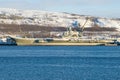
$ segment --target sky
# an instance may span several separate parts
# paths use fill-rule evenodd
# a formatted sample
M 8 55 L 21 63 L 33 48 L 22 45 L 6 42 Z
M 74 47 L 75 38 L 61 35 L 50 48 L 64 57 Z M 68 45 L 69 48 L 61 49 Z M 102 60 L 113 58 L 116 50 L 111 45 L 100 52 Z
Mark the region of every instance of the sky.
M 12 8 L 16 9 L 29 10 L 41 10 L 46 11 L 59 12 L 63 12 L 74 13 L 82 15 L 88 15 L 100 17 L 116 18 L 120 18 L 120 0 L 0 0 L 0 8 Z

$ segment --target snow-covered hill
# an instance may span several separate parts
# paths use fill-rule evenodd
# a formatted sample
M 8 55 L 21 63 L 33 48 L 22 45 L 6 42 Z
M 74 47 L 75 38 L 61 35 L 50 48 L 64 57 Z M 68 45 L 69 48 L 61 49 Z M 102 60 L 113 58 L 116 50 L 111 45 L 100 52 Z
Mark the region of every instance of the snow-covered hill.
M 82 26 L 85 23 L 86 19 L 86 17 L 89 17 L 90 18 L 86 24 L 85 27 L 92 27 L 94 23 L 95 24 L 96 24 L 101 27 L 113 27 L 118 28 L 116 29 L 120 31 L 120 19 L 114 19 L 102 18 L 98 17 L 88 16 L 73 14 L 66 13 L 52 12 L 45 11 L 31 10 L 20 10 L 14 9 L 4 8 L 0 8 L 0 24 L 15 24 L 22 25 L 20 24 L 35 25 L 49 26 L 53 27 L 51 26 L 55 26 L 58 27 L 56 26 L 66 27 L 68 26 L 75 21 L 78 21 Z

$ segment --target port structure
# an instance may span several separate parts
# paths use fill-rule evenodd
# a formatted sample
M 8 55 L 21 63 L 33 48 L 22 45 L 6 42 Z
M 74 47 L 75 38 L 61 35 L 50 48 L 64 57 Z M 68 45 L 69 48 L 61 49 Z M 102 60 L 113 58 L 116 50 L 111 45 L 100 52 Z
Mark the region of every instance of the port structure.
M 73 22 L 71 26 L 68 26 L 67 31 L 67 33 L 66 34 L 70 37 L 72 37 L 72 35 L 76 35 L 76 37 L 82 37 L 83 36 L 83 32 L 86 24 L 90 18 L 86 17 L 85 20 L 84 24 L 81 26 L 81 24 L 77 21 L 74 22 L 74 24 Z M 76 31 L 72 31 L 72 27 L 75 27 L 73 28 L 77 27 L 79 29 L 76 33 Z
M 78 27 L 80 28 L 79 35 L 81 38 L 83 35 L 83 33 L 85 26 L 89 19 L 87 16 L 85 19 L 86 20 L 84 24 L 80 27 L 80 23 L 78 23 Z

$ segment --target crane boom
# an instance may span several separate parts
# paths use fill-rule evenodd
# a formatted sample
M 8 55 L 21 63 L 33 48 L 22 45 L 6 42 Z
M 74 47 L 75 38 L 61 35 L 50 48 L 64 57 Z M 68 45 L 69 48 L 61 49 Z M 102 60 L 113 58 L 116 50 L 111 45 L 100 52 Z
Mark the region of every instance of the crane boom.
M 84 24 L 80 27 L 80 22 L 78 25 L 80 28 L 79 36 L 81 37 L 83 33 L 85 26 L 89 18 L 87 17 L 86 16 L 86 20 Z
M 86 24 L 87 23 L 89 18 L 86 18 L 86 20 L 84 24 L 82 25 L 81 29 L 82 33 L 84 29 Z

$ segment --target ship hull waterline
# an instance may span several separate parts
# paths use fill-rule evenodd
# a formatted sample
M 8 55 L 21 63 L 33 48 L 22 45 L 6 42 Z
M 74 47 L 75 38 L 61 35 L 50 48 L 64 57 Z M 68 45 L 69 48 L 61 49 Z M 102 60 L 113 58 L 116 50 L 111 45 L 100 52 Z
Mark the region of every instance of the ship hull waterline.
M 17 43 L 18 46 L 101 46 L 105 44 L 102 43 L 33 43 L 29 44 L 25 43 Z
M 39 39 L 38 39 L 37 43 L 35 38 L 23 38 L 11 37 L 11 39 L 13 39 L 16 43 L 16 45 L 21 46 L 43 46 L 41 45 L 46 46 L 63 46 L 61 45 L 66 46 L 99 46 L 104 45 L 108 43 L 112 42 L 112 40 L 106 41 L 100 41 L 98 42 L 94 41 L 90 42 L 92 41 L 86 41 L 88 42 L 84 41 L 66 41 L 68 40 L 64 41 L 59 40 L 61 41 L 49 41 L 51 42 L 43 41 L 39 42 Z

